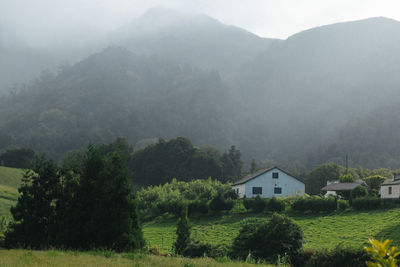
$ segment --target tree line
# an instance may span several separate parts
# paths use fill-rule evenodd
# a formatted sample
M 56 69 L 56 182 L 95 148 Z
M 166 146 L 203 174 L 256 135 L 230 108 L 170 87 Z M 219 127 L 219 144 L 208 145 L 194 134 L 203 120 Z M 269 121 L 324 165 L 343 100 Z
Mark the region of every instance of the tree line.
M 122 155 L 117 151 L 103 153 L 99 146 L 91 145 L 85 151 L 82 160 L 60 166 L 51 161 L 41 157 L 36 158 L 23 176 L 21 187 L 18 189 L 20 194 L 16 206 L 10 209 L 14 220 L 10 225 L 5 235 L 5 247 L 18 247 L 39 249 L 53 247 L 84 250 L 100 248 L 106 248 L 118 251 L 128 251 L 144 247 L 144 241 L 137 212 L 137 203 L 136 196 L 133 190 L 128 169 Z

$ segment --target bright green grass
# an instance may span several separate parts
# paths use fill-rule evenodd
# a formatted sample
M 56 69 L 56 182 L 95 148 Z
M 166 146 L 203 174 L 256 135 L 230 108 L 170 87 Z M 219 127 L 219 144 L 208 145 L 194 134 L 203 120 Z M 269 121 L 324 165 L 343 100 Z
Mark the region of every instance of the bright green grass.
M 17 189 L 20 185 L 23 174 L 23 170 L 14 168 L 0 167 L 0 216 L 5 216 L 10 218 L 11 216 L 10 210 L 11 206 L 14 206 L 18 198 L 18 193 Z
M 10 187 L 17 189 L 19 186 L 21 182 L 22 177 L 24 172 L 22 169 L 12 168 L 0 166 L 0 185 L 2 185 Z
M 0 266 L 8 266 L 12 267 L 17 266 L 61 266 L 65 267 L 74 266 L 92 266 L 96 267 L 109 266 L 134 266 L 140 267 L 144 266 L 159 267 L 190 267 L 194 266 L 205 267 L 224 267 L 257 266 L 255 265 L 233 261 L 219 262 L 213 259 L 207 258 L 190 259 L 186 258 L 167 257 L 141 254 L 126 253 L 118 254 L 110 252 L 101 253 L 97 252 L 56 251 L 58 250 L 41 251 L 19 250 L 0 250 Z M 258 267 L 265 267 L 273 265 L 257 265 Z
M 318 249 L 325 248 L 332 249 L 340 244 L 345 246 L 358 247 L 365 245 L 367 240 L 372 237 L 380 239 L 388 238 L 393 240 L 393 244 L 399 246 L 400 244 L 400 208 L 396 208 L 391 210 L 384 210 L 365 212 L 351 211 L 334 213 L 326 215 L 295 215 L 291 217 L 300 225 L 304 233 L 306 242 L 305 247 Z M 239 231 L 242 219 L 254 217 L 267 219 L 271 216 L 266 214 L 258 216 L 249 214 L 240 215 L 236 214 L 221 217 L 209 218 L 192 218 L 190 221 L 192 225 L 191 237 L 198 240 L 208 243 L 229 246 L 237 235 Z M 145 223 L 143 229 L 145 238 L 149 246 L 157 248 L 164 253 L 170 249 L 175 239 L 176 221 L 171 219 L 167 219 L 156 222 Z

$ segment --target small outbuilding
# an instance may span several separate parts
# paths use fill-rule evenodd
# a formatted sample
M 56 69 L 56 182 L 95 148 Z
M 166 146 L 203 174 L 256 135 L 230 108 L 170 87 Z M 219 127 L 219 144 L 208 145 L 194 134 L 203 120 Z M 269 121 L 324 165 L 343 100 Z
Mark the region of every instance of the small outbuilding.
M 305 191 L 305 184 L 297 178 L 289 174 L 283 170 L 277 167 L 271 167 L 273 168 L 264 169 L 245 177 L 238 181 L 232 184 L 232 189 L 238 194 L 240 198 L 248 197 L 252 198 L 253 197 L 259 196 L 263 198 L 269 198 L 283 196 L 290 196 L 303 195 Z
M 362 180 L 356 180 L 356 181 L 349 183 L 341 183 L 338 181 L 328 181 L 326 186 L 321 189 L 322 192 L 325 193 L 325 196 L 332 195 L 334 196 L 339 195 L 345 198 L 347 198 L 350 196 L 350 192 L 355 188 L 360 185 L 365 187 L 367 188 L 368 187 L 366 183 Z

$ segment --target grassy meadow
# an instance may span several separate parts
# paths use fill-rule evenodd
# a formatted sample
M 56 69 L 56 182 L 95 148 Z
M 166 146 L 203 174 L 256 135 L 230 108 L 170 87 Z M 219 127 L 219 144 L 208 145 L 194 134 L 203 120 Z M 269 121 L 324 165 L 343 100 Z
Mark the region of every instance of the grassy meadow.
M 11 217 L 10 208 L 12 206 L 16 203 L 18 196 L 18 191 L 17 189 L 21 182 L 23 174 L 23 170 L 20 169 L 4 167 L 0 166 L 0 216 L 5 216 L 9 218 Z
M 167 257 L 143 254 L 125 253 L 120 254 L 109 252 L 84 252 L 51 250 L 47 251 L 15 250 L 0 250 L 0 266 L 9 267 L 29 266 L 32 267 L 61 266 L 65 267 L 72 266 L 92 266 L 96 267 L 109 266 L 133 266 L 138 267 L 142 266 L 161 267 L 210 267 L 237 267 L 242 266 L 246 267 L 256 266 L 255 264 L 251 264 L 226 260 L 222 259 L 217 261 L 210 258 L 203 258 L 193 259 L 174 257 Z M 273 266 L 271 265 L 264 265 L 258 264 L 256 265 L 261 267 Z
M 329 214 L 305 215 L 290 215 L 300 226 L 304 233 L 306 242 L 304 247 L 319 249 L 325 248 L 332 249 L 339 245 L 355 247 L 361 247 L 366 244 L 367 239 L 373 237 L 380 239 L 392 239 L 394 245 L 400 246 L 400 207 L 395 209 L 360 212 L 361 211 L 351 211 L 337 212 Z M 198 240 L 214 244 L 229 246 L 234 238 L 238 233 L 240 228 L 241 222 L 245 218 L 263 218 L 267 219 L 271 216 L 267 214 L 258 215 L 246 214 L 229 214 L 221 217 L 203 218 L 194 218 L 190 219 L 192 227 L 192 237 Z M 160 252 L 167 252 L 171 247 L 175 239 L 176 221 L 173 219 L 162 219 L 145 223 L 143 229 L 145 238 L 149 246 L 157 248 Z

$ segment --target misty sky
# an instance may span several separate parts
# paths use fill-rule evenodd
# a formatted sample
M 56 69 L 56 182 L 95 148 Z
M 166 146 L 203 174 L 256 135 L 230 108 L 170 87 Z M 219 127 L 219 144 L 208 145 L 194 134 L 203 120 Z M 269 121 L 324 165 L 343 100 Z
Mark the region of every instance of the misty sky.
M 361 19 L 369 17 L 383 16 L 400 20 L 400 1 L 394 0 L 256 0 L 119 0 L 0 0 L 0 38 L 15 38 L 32 44 L 43 45 L 50 43 L 68 43 L 75 39 L 89 39 L 128 23 L 145 12 L 148 8 L 160 6 L 172 8 L 191 13 L 204 13 L 225 23 L 238 26 L 265 37 L 286 38 L 291 35 L 305 29 L 337 22 Z

